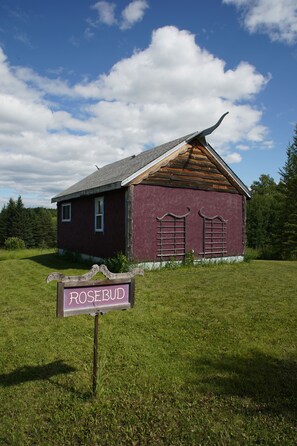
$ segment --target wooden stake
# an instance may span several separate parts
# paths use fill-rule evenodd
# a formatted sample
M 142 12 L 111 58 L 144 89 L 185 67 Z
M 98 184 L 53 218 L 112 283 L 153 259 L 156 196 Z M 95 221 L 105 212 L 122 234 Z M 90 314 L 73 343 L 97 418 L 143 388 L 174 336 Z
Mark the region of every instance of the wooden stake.
M 99 314 L 95 314 L 94 327 L 94 341 L 93 360 L 93 395 L 96 395 L 97 389 L 97 380 L 98 360 L 98 332 L 99 318 Z

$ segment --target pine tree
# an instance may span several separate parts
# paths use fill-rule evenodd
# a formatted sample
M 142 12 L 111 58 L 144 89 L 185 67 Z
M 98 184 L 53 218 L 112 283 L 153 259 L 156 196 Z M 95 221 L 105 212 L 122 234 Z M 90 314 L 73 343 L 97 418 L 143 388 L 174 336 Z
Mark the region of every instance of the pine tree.
M 43 208 L 25 208 L 20 195 L 16 201 L 11 198 L 6 206 L 4 206 L 0 213 L 0 247 L 4 246 L 6 240 L 11 237 L 17 237 L 23 240 L 27 248 L 42 247 L 54 247 L 56 244 L 56 231 L 54 223 L 55 221 L 55 211 Z
M 280 172 L 281 179 L 280 182 L 280 189 L 282 196 L 282 211 L 280 216 L 279 237 L 283 258 L 288 259 L 297 259 L 297 126 L 296 124 L 293 142 L 287 147 L 287 159 L 284 167 Z
M 52 222 L 52 217 L 51 213 L 48 209 L 42 208 L 34 208 L 34 226 L 35 246 L 40 247 L 51 247 L 55 246 L 55 229 Z
M 0 214 L 0 247 L 4 247 L 4 243 L 7 237 L 7 208 L 8 207 L 4 206 L 3 207 Z
M 276 226 L 278 211 L 278 187 L 273 178 L 269 175 L 262 174 L 258 181 L 253 182 L 251 187 L 252 195 L 252 199 L 247 204 L 247 243 L 249 247 L 260 249 L 263 255 L 265 250 L 266 255 L 273 256 L 272 242 L 274 234 L 276 230 Z
M 5 223 L 6 227 L 5 232 L 5 238 L 13 237 L 15 236 L 13 228 L 14 228 L 14 224 L 16 211 L 16 203 L 11 197 L 6 208 L 5 217 Z
M 34 220 L 35 216 L 33 210 L 30 208 L 26 208 L 23 217 L 24 228 L 23 233 L 23 239 L 25 243 L 27 248 L 32 248 L 36 246 L 35 242 L 34 231 Z
M 20 195 L 15 203 L 12 219 L 11 223 L 12 227 L 11 229 L 14 237 L 17 237 L 23 240 L 24 240 L 24 235 L 26 231 L 26 227 L 24 219 L 25 211 L 24 204 L 23 204 L 21 196 Z

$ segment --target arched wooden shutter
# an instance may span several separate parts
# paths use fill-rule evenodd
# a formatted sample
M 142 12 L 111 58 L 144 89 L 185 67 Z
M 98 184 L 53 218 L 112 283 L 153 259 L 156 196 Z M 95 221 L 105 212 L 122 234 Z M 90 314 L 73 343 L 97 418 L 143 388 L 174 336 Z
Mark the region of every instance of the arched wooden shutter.
M 222 257 L 227 255 L 226 236 L 227 225 L 227 221 L 223 217 L 218 215 L 211 217 L 206 216 L 202 213 L 202 209 L 200 209 L 199 214 L 203 219 L 203 251 L 198 254 L 205 258 Z
M 180 216 L 170 213 L 166 213 L 161 217 L 157 217 L 158 225 L 158 233 L 157 256 L 162 260 L 167 260 L 171 258 L 177 259 L 184 258 L 186 251 L 186 217 L 190 214 L 190 210 L 188 207 L 188 213 Z

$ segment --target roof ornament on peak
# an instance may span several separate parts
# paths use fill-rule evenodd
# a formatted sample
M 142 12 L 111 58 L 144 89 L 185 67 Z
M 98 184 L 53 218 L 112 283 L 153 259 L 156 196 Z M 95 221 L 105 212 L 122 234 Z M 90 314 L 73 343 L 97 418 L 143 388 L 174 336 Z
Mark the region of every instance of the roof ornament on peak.
M 198 131 L 195 133 L 191 135 L 189 139 L 191 139 L 194 137 L 204 137 L 210 134 L 217 128 L 218 128 L 221 123 L 225 117 L 229 112 L 227 112 L 223 114 L 217 122 L 217 123 L 212 126 L 208 128 L 203 130 L 204 131 Z

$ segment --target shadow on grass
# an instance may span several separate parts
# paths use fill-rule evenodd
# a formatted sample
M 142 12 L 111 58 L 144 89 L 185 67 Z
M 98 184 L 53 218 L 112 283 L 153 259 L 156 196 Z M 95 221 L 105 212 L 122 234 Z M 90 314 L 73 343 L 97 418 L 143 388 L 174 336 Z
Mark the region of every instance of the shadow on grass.
M 80 399 L 85 401 L 93 398 L 93 393 L 90 391 L 82 392 L 76 389 L 72 386 L 60 383 L 53 378 L 59 375 L 66 374 L 77 371 L 75 370 L 77 369 L 64 363 L 63 360 L 58 360 L 48 364 L 40 366 L 23 366 L 10 373 L 0 375 L 0 386 L 4 387 L 15 386 L 27 382 L 45 380 L 57 387 L 75 394 Z
M 263 413 L 277 413 L 285 416 L 296 417 L 297 413 L 297 361 L 288 359 L 282 360 L 262 353 L 257 351 L 252 351 L 248 357 L 226 355 L 217 361 L 198 359 L 194 364 L 195 373 L 202 378 L 196 380 L 195 384 L 199 385 L 203 384 L 207 386 L 207 390 L 215 394 L 234 396 L 251 399 L 254 403 L 249 410 L 260 411 Z
M 71 268 L 78 269 L 88 269 L 92 262 L 75 262 L 68 259 L 56 253 L 49 253 L 45 254 L 41 254 L 28 257 L 23 260 L 30 260 L 35 262 L 41 265 L 49 268 L 55 270 L 60 270 L 73 269 Z
M 0 375 L 0 386 L 6 387 L 20 384 L 25 382 L 41 380 L 48 380 L 54 376 L 74 372 L 76 369 L 66 364 L 62 360 L 58 360 L 51 363 L 45 365 L 39 366 L 24 366 L 17 369 L 12 372 L 5 374 Z

